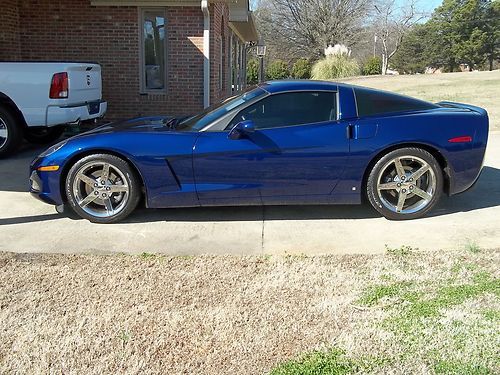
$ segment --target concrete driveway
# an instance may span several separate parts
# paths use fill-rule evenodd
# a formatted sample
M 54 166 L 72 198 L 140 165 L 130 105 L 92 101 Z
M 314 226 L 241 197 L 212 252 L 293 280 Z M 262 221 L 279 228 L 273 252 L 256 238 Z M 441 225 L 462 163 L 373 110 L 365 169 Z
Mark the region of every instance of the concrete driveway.
M 452 249 L 473 244 L 486 248 L 500 247 L 500 132 L 493 132 L 490 136 L 484 170 L 478 182 L 472 190 L 451 198 L 445 197 L 429 217 L 413 221 L 393 222 L 381 217 L 368 206 L 314 206 L 201 208 L 152 210 L 140 209 L 125 222 L 111 225 L 100 225 L 56 213 L 53 207 L 31 198 L 27 192 L 28 166 L 33 157 L 42 150 L 27 147 L 16 157 L 0 161 L 0 251 L 29 252 L 59 252 L 63 253 L 84 252 L 104 253 L 117 252 L 131 253 L 160 252 L 173 255 L 216 254 L 316 254 L 333 253 L 340 254 L 385 252 L 385 246 L 396 247 L 407 245 L 424 250 Z

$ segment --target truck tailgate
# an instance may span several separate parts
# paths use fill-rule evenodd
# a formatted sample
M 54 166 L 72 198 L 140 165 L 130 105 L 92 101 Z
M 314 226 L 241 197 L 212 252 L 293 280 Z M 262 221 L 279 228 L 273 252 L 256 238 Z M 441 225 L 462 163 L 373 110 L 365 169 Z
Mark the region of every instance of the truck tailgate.
M 102 96 L 101 66 L 95 64 L 76 64 L 72 63 L 67 69 L 69 81 L 69 93 L 67 103 L 70 104 L 86 103 L 87 102 L 100 100 Z

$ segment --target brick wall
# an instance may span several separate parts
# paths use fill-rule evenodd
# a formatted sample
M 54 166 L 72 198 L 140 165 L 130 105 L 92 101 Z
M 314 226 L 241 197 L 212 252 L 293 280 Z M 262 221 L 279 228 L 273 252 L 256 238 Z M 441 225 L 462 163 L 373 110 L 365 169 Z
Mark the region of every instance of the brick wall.
M 114 7 L 90 6 L 90 0 L 19 0 L 19 17 L 29 21 L 21 25 L 20 35 L 21 59 L 28 61 L 89 61 L 101 64 L 103 71 L 103 98 L 108 101 L 108 111 L 107 118 L 112 119 L 152 114 L 188 114 L 198 112 L 203 106 L 203 17 L 200 7 L 166 7 L 167 55 L 167 94 L 140 95 L 139 16 L 138 7 Z
M 226 3 L 216 3 L 211 6 L 210 13 L 211 23 L 210 57 L 212 62 L 210 72 L 211 86 L 211 103 L 215 103 L 228 96 L 228 92 L 230 75 L 228 71 L 229 51 L 229 47 L 230 41 L 228 24 L 229 16 L 229 9 Z M 222 80 L 220 80 L 220 67 L 222 64 Z M 222 59 L 221 56 L 221 49 L 222 51 Z
M 0 7 L 0 61 L 14 61 L 20 59 L 19 17 L 17 0 L 2 0 Z
M 80 61 L 97 62 L 102 66 L 103 84 L 103 98 L 108 101 L 107 120 L 154 114 L 191 114 L 203 109 L 203 14 L 199 6 L 166 7 L 167 57 L 167 94 L 140 94 L 140 56 L 139 11 L 137 7 L 114 6 L 110 7 L 91 6 L 89 0 L 2 0 L 0 39 L 0 60 L 13 61 L 17 60 L 32 61 Z M 229 10 L 226 3 L 221 2 L 210 5 L 211 29 L 210 53 L 211 57 L 211 104 L 227 97 L 230 78 L 230 73 L 228 68 L 230 39 L 228 26 Z M 221 44 L 223 48 L 222 71 L 224 76 L 221 85 L 219 79 Z

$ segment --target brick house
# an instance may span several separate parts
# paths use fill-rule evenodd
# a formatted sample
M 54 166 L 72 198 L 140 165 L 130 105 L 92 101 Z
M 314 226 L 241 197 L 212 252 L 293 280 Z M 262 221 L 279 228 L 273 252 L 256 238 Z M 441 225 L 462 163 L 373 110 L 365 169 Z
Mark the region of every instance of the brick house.
M 103 83 L 103 98 L 108 101 L 108 120 L 152 114 L 186 114 L 193 113 L 244 88 L 246 79 L 246 48 L 258 38 L 252 14 L 249 10 L 248 0 L 3 0 L 0 15 L 0 61 L 75 61 L 96 62 L 102 65 Z

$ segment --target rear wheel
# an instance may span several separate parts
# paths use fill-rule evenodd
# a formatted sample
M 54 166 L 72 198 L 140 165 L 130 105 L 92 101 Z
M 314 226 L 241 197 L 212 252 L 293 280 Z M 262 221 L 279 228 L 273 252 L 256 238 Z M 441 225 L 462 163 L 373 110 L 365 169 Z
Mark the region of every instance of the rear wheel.
M 69 172 L 66 181 L 66 194 L 71 208 L 81 217 L 97 223 L 113 223 L 124 219 L 136 208 L 141 196 L 139 180 L 127 162 L 113 155 L 103 154 L 98 154 L 85 157 L 75 163 Z
M 64 124 L 59 126 L 49 127 L 26 127 L 24 134 L 24 138 L 29 142 L 35 144 L 47 144 L 55 141 L 60 138 L 65 130 Z
M 4 157 L 9 155 L 18 149 L 22 140 L 22 133 L 19 125 L 16 121 L 15 117 L 10 110 L 3 106 L 0 106 L 0 158 Z
M 401 220 L 418 218 L 423 216 L 433 208 L 441 196 L 443 188 L 443 178 L 441 169 L 435 158 L 427 151 L 417 148 L 402 148 L 388 153 L 377 162 L 370 173 L 367 183 L 367 195 L 370 202 L 375 209 L 388 219 Z

